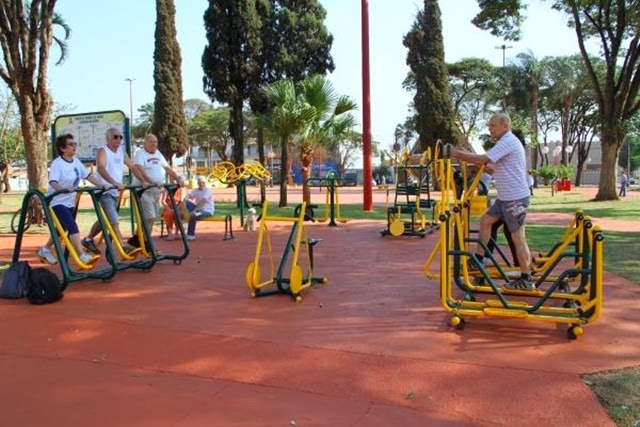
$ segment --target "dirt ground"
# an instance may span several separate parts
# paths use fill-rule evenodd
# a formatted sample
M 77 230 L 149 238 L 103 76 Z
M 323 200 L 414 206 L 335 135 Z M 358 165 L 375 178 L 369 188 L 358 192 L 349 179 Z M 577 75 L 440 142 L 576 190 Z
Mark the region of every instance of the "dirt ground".
M 364 426 L 409 426 L 562 425 L 601 426 L 614 425 L 580 374 L 640 365 L 640 288 L 619 277 L 605 273 L 604 315 L 598 322 L 584 326 L 585 334 L 576 341 L 567 341 L 565 326 L 512 319 L 471 318 L 462 332 L 448 327 L 446 314 L 440 305 L 438 282 L 425 279 L 421 268 L 437 239 L 437 233 L 423 239 L 380 237 L 383 222 L 360 220 L 334 227 L 316 223 L 308 226 L 309 237 L 323 239 L 315 251 L 316 275 L 327 277 L 328 283 L 307 290 L 298 304 L 284 294 L 252 299 L 245 284 L 245 271 L 255 252 L 257 233 L 237 232 L 234 240 L 222 241 L 222 223 L 200 223 L 188 257 L 180 266 L 162 261 L 149 272 L 135 270 L 120 271 L 111 282 L 92 280 L 71 283 L 60 303 L 33 307 L 23 300 L 0 303 L 0 410 L 2 425 L 11 426 Z M 40 266 L 34 253 L 46 235 L 26 235 L 20 257 Z M 289 227 L 284 223 L 272 229 L 275 256 L 282 252 Z M 13 235 L 1 235 L 0 260 L 9 260 L 13 250 Z M 178 253 L 178 242 L 157 241 L 163 253 Z M 340 194 L 345 203 L 362 197 L 355 191 Z M 376 192 L 375 203 L 384 203 L 384 192 Z

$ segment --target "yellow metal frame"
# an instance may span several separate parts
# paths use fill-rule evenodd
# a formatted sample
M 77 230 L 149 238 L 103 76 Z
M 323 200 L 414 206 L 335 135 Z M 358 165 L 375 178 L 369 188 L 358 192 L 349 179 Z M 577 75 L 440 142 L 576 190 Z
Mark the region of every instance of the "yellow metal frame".
M 592 225 L 589 217 L 578 212 L 564 234 L 561 241 L 549 254 L 537 258 L 534 271 L 542 276 L 548 275 L 549 271 L 565 253 L 570 244 L 576 241 L 576 254 L 588 251 L 591 264 L 584 266 L 584 257 L 578 256 L 575 265 L 561 274 L 570 272 L 582 278 L 584 283 L 579 292 L 560 291 L 558 283 L 547 290 L 512 290 L 488 286 L 474 286 L 470 277 L 490 277 L 494 275 L 490 270 L 479 273 L 469 273 L 466 262 L 458 261 L 462 280 L 473 295 L 456 296 L 456 292 L 465 293 L 455 285 L 453 274 L 456 258 L 465 257 L 459 253 L 469 253 L 469 209 L 464 208 L 478 183 L 482 173 L 482 168 L 459 201 L 450 191 L 454 189 L 452 169 L 450 160 L 440 160 L 434 167 L 438 172 L 436 176 L 442 188 L 442 196 L 439 204 L 440 236 L 423 269 L 429 280 L 439 276 L 430 272 L 430 267 L 439 254 L 441 304 L 451 315 L 449 324 L 460 329 L 464 324 L 463 316 L 484 316 L 517 318 L 566 324 L 570 325 L 568 332 L 569 338 L 575 338 L 583 333 L 582 325 L 596 321 L 602 311 L 603 234 L 601 229 Z M 563 306 L 546 304 L 559 299 L 567 301 Z M 476 300 L 481 294 L 487 295 L 483 301 Z M 555 281 L 564 276 L 553 278 L 549 276 L 547 281 Z
M 246 283 L 252 297 L 256 297 L 262 289 L 275 284 L 279 286 L 281 278 L 277 277 L 269 227 L 269 223 L 280 222 L 287 222 L 296 225 L 295 235 L 293 241 L 293 254 L 290 263 L 289 282 L 289 291 L 297 303 L 302 300 L 300 293 L 314 284 L 313 269 L 309 239 L 304 222 L 306 203 L 302 203 L 299 215 L 295 217 L 280 217 L 268 215 L 268 202 L 264 201 L 262 208 L 255 254 L 253 261 L 248 266 L 246 272 Z M 265 239 L 269 266 L 269 274 L 265 279 L 260 266 L 265 243 Z M 301 253 L 303 244 L 306 250 L 307 275 L 306 281 L 303 276 L 303 269 L 300 264 Z
M 95 262 L 100 259 L 100 255 L 94 255 L 88 263 L 85 263 L 81 261 L 75 248 L 69 239 L 67 231 L 65 231 L 56 214 L 51 205 L 49 208 L 49 213 L 61 240 L 69 254 L 81 271 L 82 270 L 92 270 L 95 266 Z M 76 198 L 76 209 L 80 198 L 80 193 L 77 193 Z M 59 259 L 62 255 L 63 254 L 58 254 Z

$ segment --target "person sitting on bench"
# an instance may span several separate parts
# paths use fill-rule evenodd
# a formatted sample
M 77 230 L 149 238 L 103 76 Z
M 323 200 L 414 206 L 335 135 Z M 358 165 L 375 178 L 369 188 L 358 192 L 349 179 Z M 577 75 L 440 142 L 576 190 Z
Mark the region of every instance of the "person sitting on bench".
M 187 240 L 194 240 L 195 236 L 196 220 L 213 216 L 215 208 L 212 190 L 207 187 L 207 183 L 204 177 L 200 176 L 197 180 L 197 188 L 191 190 L 187 196 L 186 203 L 186 209 L 190 212 L 188 225 L 187 236 Z

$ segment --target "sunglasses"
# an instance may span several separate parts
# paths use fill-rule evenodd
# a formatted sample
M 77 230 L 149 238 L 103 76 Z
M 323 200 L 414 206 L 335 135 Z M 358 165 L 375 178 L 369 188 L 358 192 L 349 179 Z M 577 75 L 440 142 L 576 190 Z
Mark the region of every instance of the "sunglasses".
M 113 138 L 116 139 L 123 139 L 123 135 L 113 135 Z

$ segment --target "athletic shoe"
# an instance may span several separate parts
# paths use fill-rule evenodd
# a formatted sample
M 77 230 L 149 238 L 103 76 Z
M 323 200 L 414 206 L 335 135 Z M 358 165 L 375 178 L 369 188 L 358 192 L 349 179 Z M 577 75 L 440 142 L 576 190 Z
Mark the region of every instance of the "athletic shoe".
M 127 240 L 127 243 L 131 246 L 136 248 L 140 247 L 140 243 L 137 235 L 135 235 L 133 236 Z
M 196 238 L 196 236 L 194 235 L 187 235 L 187 240 L 190 241 L 195 240 Z
M 86 264 L 89 264 L 94 259 L 94 255 L 84 252 L 79 256 L 80 261 Z
M 536 290 L 535 284 L 532 280 L 526 279 L 521 277 L 514 281 L 503 284 L 506 289 L 515 290 Z
M 93 239 L 88 238 L 84 238 L 81 242 L 83 247 L 89 251 L 90 252 L 97 255 L 101 254 L 101 253 L 100 249 L 96 246 Z
M 43 261 L 52 265 L 57 264 L 57 260 L 55 256 L 53 254 L 51 250 L 45 247 L 41 247 L 37 252 L 38 257 Z
M 122 245 L 122 247 L 125 253 L 129 254 L 130 253 L 137 249 L 137 248 L 127 243 L 126 243 Z

